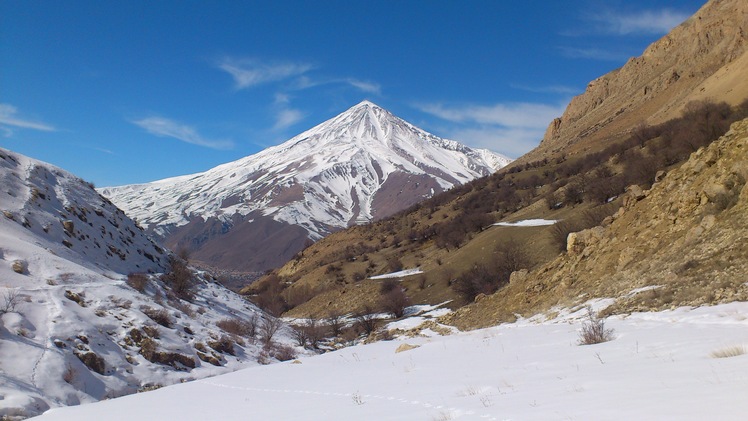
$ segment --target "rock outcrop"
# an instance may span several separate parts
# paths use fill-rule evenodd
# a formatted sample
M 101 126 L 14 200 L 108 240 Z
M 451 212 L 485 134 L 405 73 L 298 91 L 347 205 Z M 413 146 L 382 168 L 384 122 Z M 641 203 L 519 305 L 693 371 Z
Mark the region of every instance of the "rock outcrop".
M 647 191 L 630 190 L 625 205 L 601 226 L 568 235 L 568 252 L 532 271 L 519 282 L 513 282 L 499 292 L 455 313 L 447 322 L 462 328 L 485 326 L 514 319 L 516 313 L 530 315 L 550 310 L 556 305 L 572 307 L 592 298 L 615 298 L 616 302 L 606 311 L 617 312 L 657 310 L 684 305 L 700 305 L 739 300 L 748 300 L 748 287 L 745 276 L 748 271 L 748 185 L 748 119 L 734 123 L 727 134 L 707 147 L 694 152 L 688 161 L 680 167 L 671 171 Z

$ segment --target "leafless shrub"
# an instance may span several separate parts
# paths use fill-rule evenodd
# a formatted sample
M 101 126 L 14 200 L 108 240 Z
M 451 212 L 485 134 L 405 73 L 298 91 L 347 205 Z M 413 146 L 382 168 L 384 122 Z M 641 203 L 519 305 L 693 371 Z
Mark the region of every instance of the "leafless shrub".
M 734 345 L 736 346 L 731 346 L 723 348 L 713 351 L 710 355 L 714 358 L 727 358 L 739 356 L 745 354 L 747 351 L 745 346 L 741 345 Z
M 368 305 L 364 309 L 354 315 L 356 329 L 368 335 L 371 334 L 376 328 L 377 321 L 374 314 L 372 309 Z
M 452 282 L 451 286 L 455 292 L 459 294 L 466 302 L 472 302 L 478 294 L 490 294 L 496 291 L 500 284 L 500 280 L 498 274 L 488 266 L 479 264 L 474 266 L 461 274 Z
M 500 281 L 508 281 L 509 277 L 511 273 L 522 269 L 529 269 L 532 265 L 532 260 L 528 248 L 522 243 L 513 237 L 509 237 L 508 239 L 498 244 L 495 249 L 496 257 L 496 271 Z
M 69 384 L 72 384 L 75 378 L 76 371 L 75 373 L 75 371 L 71 365 L 68 365 L 63 373 L 62 377 L 65 382 Z
M 614 330 L 612 329 L 605 328 L 605 322 L 603 318 L 599 318 L 595 312 L 589 307 L 587 308 L 588 314 L 588 320 L 582 325 L 582 329 L 579 334 L 579 345 L 585 345 L 596 344 L 609 341 L 613 338 Z
M 227 335 L 223 335 L 216 340 L 211 340 L 207 341 L 208 346 L 218 352 L 225 353 L 231 355 L 235 355 L 234 344 L 235 342 Z
M 170 328 L 172 327 L 172 323 L 171 318 L 166 310 L 162 309 L 161 310 L 152 308 L 152 307 L 143 306 L 140 309 L 143 313 L 155 322 L 165 327 Z
M 339 336 L 344 326 L 344 321 L 343 316 L 339 313 L 334 311 L 330 311 L 325 319 L 327 325 L 329 330 L 329 334 L 332 336 Z
M 262 320 L 259 325 L 259 329 L 260 339 L 263 344 L 267 345 L 272 343 L 272 339 L 278 331 L 282 325 L 282 323 L 280 319 L 272 317 L 269 317 Z
M 142 329 L 144 333 L 150 337 L 156 339 L 160 338 L 160 333 L 158 327 L 149 325 L 145 325 Z
M 233 335 L 247 337 L 254 336 L 250 334 L 253 329 L 249 321 L 242 320 L 238 318 L 232 318 L 220 320 L 216 322 L 216 326 L 228 333 Z
M 20 300 L 20 298 L 18 290 L 9 288 L 3 293 L 2 302 L 0 305 L 0 314 L 15 312 L 15 308 Z
M 380 305 L 383 310 L 393 315 L 393 317 L 398 318 L 403 316 L 406 308 L 411 304 L 410 299 L 405 292 L 404 288 L 396 283 L 394 288 L 383 294 L 380 298 Z
M 190 301 L 194 296 L 195 282 L 193 274 L 187 265 L 186 260 L 172 255 L 168 259 L 170 271 L 162 275 L 161 280 L 172 289 L 172 290 L 179 298 Z
M 258 363 L 265 365 L 269 364 L 273 358 L 279 361 L 288 361 L 294 359 L 297 355 L 294 349 L 287 345 L 271 343 L 270 343 L 265 346 L 258 356 L 257 359 Z
M 294 327 L 294 336 L 299 346 L 306 347 L 308 346 L 313 349 L 318 349 L 320 343 L 324 338 L 324 330 L 323 328 L 316 319 L 308 319 L 303 325 Z
M 144 292 L 149 280 L 147 275 L 143 273 L 130 273 L 127 277 L 126 284 L 141 293 Z

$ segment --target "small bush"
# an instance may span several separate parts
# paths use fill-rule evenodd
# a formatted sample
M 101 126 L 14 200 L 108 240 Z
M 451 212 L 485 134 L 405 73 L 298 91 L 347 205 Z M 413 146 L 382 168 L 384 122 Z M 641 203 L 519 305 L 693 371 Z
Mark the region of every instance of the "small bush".
M 7 289 L 3 294 L 2 298 L 2 302 L 0 302 L 0 315 L 5 313 L 14 312 L 16 306 L 20 299 L 18 290 L 14 289 Z
M 228 333 L 234 335 L 245 337 L 253 337 L 256 330 L 256 319 L 253 326 L 252 321 L 247 321 L 236 318 L 230 319 L 224 319 L 216 322 L 216 326 Z
M 282 325 L 281 319 L 270 317 L 267 318 L 262 320 L 262 321 L 259 325 L 259 329 L 260 339 L 263 344 L 267 345 L 271 344 L 274 336 Z
M 735 345 L 737 346 L 732 346 L 713 351 L 710 355 L 714 358 L 727 358 L 739 356 L 745 354 L 747 351 L 745 346 L 741 345 Z
M 194 277 L 185 260 L 172 255 L 168 260 L 170 268 L 169 272 L 162 275 L 161 280 L 172 289 L 172 290 L 179 298 L 190 301 L 194 296 L 195 282 Z
M 588 320 L 583 324 L 582 329 L 579 334 L 579 345 L 585 345 L 596 344 L 609 341 L 613 339 L 614 330 L 612 329 L 605 328 L 605 323 L 604 319 L 600 318 L 588 307 Z
M 330 336 L 339 336 L 341 333 L 344 326 L 344 320 L 343 316 L 339 313 L 331 310 L 325 320 L 329 331 Z
M 225 353 L 231 355 L 235 355 L 234 345 L 234 341 L 230 337 L 226 335 L 222 335 L 218 340 L 212 340 L 207 342 L 208 346 L 209 346 L 213 349 L 218 352 Z
M 145 306 L 140 309 L 143 313 L 155 322 L 165 327 L 170 328 L 172 327 L 172 322 L 170 317 L 167 311 L 162 309 L 160 310 Z
M 394 288 L 383 294 L 380 299 L 380 304 L 383 310 L 391 314 L 396 318 L 400 318 L 404 316 L 405 310 L 411 303 L 409 298 L 406 294 L 404 290 L 400 285 L 396 284 Z
M 148 283 L 148 275 L 141 273 L 132 273 L 128 274 L 126 282 L 128 286 L 129 286 L 141 293 L 143 293 Z
M 354 315 L 356 329 L 361 332 L 367 335 L 371 334 L 376 328 L 377 321 L 373 313 L 373 311 L 370 307 L 366 306 L 363 310 Z
M 281 344 L 275 344 L 269 348 L 269 353 L 271 356 L 279 361 L 288 361 L 296 358 L 297 354 L 293 348 L 287 345 Z

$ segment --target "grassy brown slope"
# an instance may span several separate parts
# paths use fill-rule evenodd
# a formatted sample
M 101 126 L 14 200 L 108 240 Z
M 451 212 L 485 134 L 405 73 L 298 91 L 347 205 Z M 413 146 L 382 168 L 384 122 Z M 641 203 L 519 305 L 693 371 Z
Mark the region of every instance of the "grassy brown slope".
M 584 240 L 578 242 L 565 254 L 532 271 L 523 281 L 514 283 L 475 304 L 465 307 L 444 320 L 463 328 L 476 328 L 514 320 L 515 314 L 530 315 L 550 311 L 556 305 L 573 306 L 595 297 L 617 297 L 617 302 L 608 312 L 624 312 L 642 310 L 657 310 L 683 305 L 698 305 L 748 299 L 748 287 L 745 283 L 745 275 L 748 271 L 748 188 L 748 119 L 734 124 L 729 133 L 706 148 L 694 153 L 689 161 L 654 185 L 642 200 L 629 199 L 610 224 L 581 233 Z M 634 289 L 657 285 L 657 288 L 633 294 Z
M 509 271 L 500 267 L 506 259 L 496 250 L 499 245 L 517 242 L 529 257 L 524 267 L 530 268 L 552 259 L 565 248 L 568 233 L 597 225 L 614 212 L 623 200 L 619 198 L 605 204 L 622 193 L 624 186 L 635 184 L 648 189 L 658 169 L 673 169 L 697 147 L 710 143 L 711 135 L 726 132 L 729 122 L 748 113 L 748 106 L 731 108 L 723 104 L 699 104 L 681 119 L 641 131 L 641 137 L 632 136 L 595 153 L 540 161 L 509 169 L 433 198 L 386 220 L 336 233 L 306 249 L 290 262 L 244 290 L 269 311 L 295 316 L 323 317 L 329 312 L 349 313 L 367 307 L 376 309 L 380 303 L 378 288 L 383 281 L 367 280 L 371 276 L 419 266 L 426 274 L 404 278 L 402 282 L 413 302 L 434 304 L 451 300 L 453 308 L 471 302 L 479 293 L 490 294 L 509 280 Z M 528 218 L 562 219 L 555 227 L 519 228 L 490 226 L 497 220 L 513 221 Z M 496 275 L 479 276 L 487 271 Z

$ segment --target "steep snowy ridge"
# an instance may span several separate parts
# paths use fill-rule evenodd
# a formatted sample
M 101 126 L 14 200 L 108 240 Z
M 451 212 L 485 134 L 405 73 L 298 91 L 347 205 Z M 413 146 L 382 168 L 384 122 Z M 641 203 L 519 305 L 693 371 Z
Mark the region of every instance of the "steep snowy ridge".
M 84 181 L 58 168 L 0 148 L 0 325 L 0 419 L 16 420 L 39 414 L 48 408 L 97 401 L 160 385 L 165 385 L 227 372 L 256 362 L 262 347 L 251 338 L 240 344 L 212 348 L 211 343 L 227 343 L 220 339 L 226 335 L 216 324 L 223 319 L 270 320 L 261 311 L 232 292 L 211 281 L 206 274 L 196 280 L 194 299 L 189 302 L 177 298 L 155 275 L 168 269 L 167 252 L 152 241 L 140 227 Z M 134 272 L 153 273 L 152 277 L 142 277 L 137 291 L 126 275 Z M 278 335 L 278 340 L 291 342 L 287 333 Z
M 165 266 L 164 251 L 144 234 L 142 230 L 108 200 L 97 193 L 88 183 L 56 167 L 0 148 L 0 183 L 4 188 L 0 195 L 0 206 L 4 217 L 0 219 L 3 229 L 0 235 L 7 236 L 2 245 L 9 245 L 25 237 L 18 232 L 27 232 L 36 237 L 34 243 L 65 259 L 93 270 L 121 273 L 138 272 L 162 272 Z M 37 263 L 45 264 L 45 258 Z
M 177 241 L 169 241 L 177 228 L 214 218 L 221 223 L 226 232 L 241 222 L 265 216 L 284 224 L 303 227 L 310 239 L 319 239 L 333 230 L 387 216 L 434 194 L 493 172 L 509 163 L 510 159 L 486 150 L 474 150 L 455 141 L 443 139 L 422 130 L 368 101 L 364 101 L 341 114 L 279 145 L 239 160 L 216 167 L 203 173 L 173 178 L 146 184 L 104 188 L 100 191 L 145 227 L 166 238 L 168 245 L 175 246 Z M 184 246 L 193 247 L 198 241 L 192 237 L 182 240 Z

